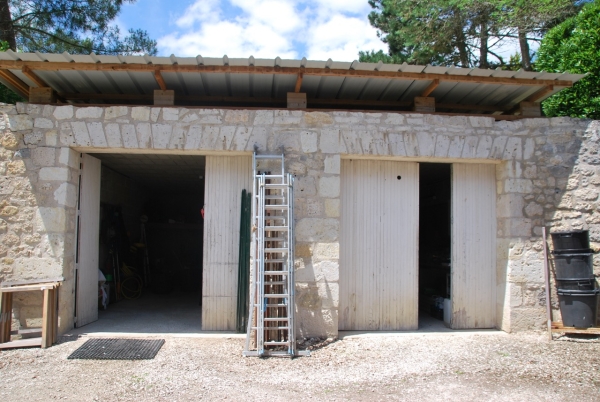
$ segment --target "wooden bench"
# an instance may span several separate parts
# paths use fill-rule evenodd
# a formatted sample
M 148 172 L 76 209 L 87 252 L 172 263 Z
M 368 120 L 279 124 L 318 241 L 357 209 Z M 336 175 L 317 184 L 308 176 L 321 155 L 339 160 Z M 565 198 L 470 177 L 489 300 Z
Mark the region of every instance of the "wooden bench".
M 58 317 L 58 289 L 64 278 L 55 278 L 51 279 L 43 279 L 23 281 L 7 282 L 0 283 L 0 349 L 40 346 L 42 348 L 50 347 L 57 339 Z M 42 322 L 41 337 L 11 341 L 12 304 L 13 298 L 13 294 L 17 292 L 30 292 L 33 291 L 43 291 L 43 315 Z

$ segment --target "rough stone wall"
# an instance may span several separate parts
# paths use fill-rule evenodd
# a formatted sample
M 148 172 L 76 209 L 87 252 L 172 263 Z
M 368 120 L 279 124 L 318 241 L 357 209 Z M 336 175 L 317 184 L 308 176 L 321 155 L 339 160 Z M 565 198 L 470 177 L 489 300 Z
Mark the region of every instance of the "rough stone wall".
M 67 280 L 61 292 L 61 332 L 71 327 L 73 302 L 73 244 L 78 153 L 103 149 L 117 152 L 228 153 L 252 152 L 255 146 L 259 151 L 277 152 L 284 147 L 287 169 L 296 176 L 296 267 L 298 324 L 301 335 L 337 335 L 337 312 L 339 300 L 340 157 L 354 157 L 451 162 L 497 162 L 497 218 L 498 326 L 509 332 L 541 328 L 545 322 L 541 226 L 554 229 L 589 228 L 595 247 L 600 243 L 600 205 L 598 201 L 600 159 L 598 155 L 599 123 L 566 118 L 496 121 L 492 118 L 391 113 L 317 112 L 278 110 L 242 110 L 141 107 L 101 107 L 44 106 L 19 104 L 16 108 L 7 106 L 2 109 L 4 125 L 1 154 L 0 228 L 2 268 L 0 280 L 63 274 Z

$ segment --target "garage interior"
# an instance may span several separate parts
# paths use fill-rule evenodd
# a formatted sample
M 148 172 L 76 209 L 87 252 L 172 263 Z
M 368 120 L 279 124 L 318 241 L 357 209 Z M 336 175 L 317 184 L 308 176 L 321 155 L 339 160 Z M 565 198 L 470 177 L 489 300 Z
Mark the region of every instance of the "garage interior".
M 431 326 L 442 327 L 441 323 L 445 321 L 449 326 L 448 313 L 444 321 L 444 308 L 450 309 L 451 250 L 451 164 L 437 163 L 419 163 L 419 170 L 419 265 L 419 328 L 423 329 Z
M 102 162 L 101 177 L 99 266 L 106 280 L 104 286 L 99 293 L 99 320 L 84 328 L 100 332 L 192 333 L 201 331 L 202 270 L 203 248 L 203 220 L 205 156 L 146 154 L 91 154 Z

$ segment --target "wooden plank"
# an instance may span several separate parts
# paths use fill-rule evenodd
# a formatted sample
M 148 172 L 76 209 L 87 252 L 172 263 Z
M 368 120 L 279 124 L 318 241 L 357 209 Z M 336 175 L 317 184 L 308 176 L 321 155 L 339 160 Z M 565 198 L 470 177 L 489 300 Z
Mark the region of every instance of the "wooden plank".
M 162 76 L 161 72 L 158 69 L 154 71 L 154 75 L 156 80 L 159 85 L 159 86 L 162 91 L 166 91 L 167 89 L 167 87 L 163 77 Z
M 455 163 L 452 168 L 452 262 L 451 293 L 452 309 L 451 328 L 458 329 L 494 328 L 496 324 L 496 194 L 495 165 Z
M 414 105 L 413 110 L 417 112 L 431 112 L 429 113 L 435 112 L 436 105 L 435 104 L 435 98 L 429 97 L 415 97 L 414 100 Z
M 287 108 L 290 109 L 306 109 L 307 105 L 307 100 L 306 93 L 287 92 Z
M 239 249 L 239 234 L 241 193 L 243 189 L 250 190 L 251 186 L 252 165 L 250 156 L 207 156 L 205 171 L 205 207 L 203 261 L 202 320 L 202 330 L 236 330 L 235 317 L 237 298 L 238 261 Z
M 541 104 L 537 102 L 526 102 L 524 101 L 519 104 L 519 108 L 521 116 L 524 117 L 541 117 L 542 115 L 541 108 Z
M 564 327 L 562 322 L 552 322 L 551 327 L 553 333 L 563 333 L 582 334 L 595 335 L 600 334 L 600 327 L 583 328 L 569 327 Z
M 0 349 L 20 348 L 31 347 L 42 346 L 42 337 L 33 338 L 18 340 L 13 341 L 4 343 L 0 343 Z
M 12 293 L 8 293 L 2 292 L 0 295 L 0 343 L 2 343 L 10 341 L 10 336 L 12 321 Z
M 175 94 L 174 90 L 154 90 L 154 94 L 153 99 L 154 105 L 159 106 L 173 106 L 175 102 Z
M 571 87 L 573 82 L 564 80 L 545 80 L 499 77 L 488 77 L 480 76 L 425 73 L 413 73 L 397 71 L 357 70 L 343 69 L 265 66 L 200 65 L 171 64 L 161 65 L 145 64 L 97 63 L 33 62 L 35 61 L 0 60 L 0 69 L 6 70 L 11 69 L 21 69 L 27 65 L 31 70 L 50 71 L 129 71 L 152 72 L 158 70 L 162 72 L 205 73 L 278 74 L 296 75 L 301 73 L 304 75 L 350 77 L 365 77 L 397 79 L 423 80 L 430 81 L 437 79 L 450 82 L 493 83 L 498 84 L 535 86 L 545 86 L 552 85 L 564 87 Z
M 295 86 L 295 91 L 293 92 L 299 93 L 302 85 L 303 78 L 303 74 L 301 73 L 300 72 L 297 76 L 297 78 Z
M 0 288 L 7 287 L 15 286 L 18 285 L 33 284 L 37 284 L 44 283 L 42 284 L 52 283 L 63 282 L 65 278 L 61 277 L 56 277 L 54 278 L 35 279 L 25 280 L 7 281 L 0 283 Z
M 43 284 L 22 285 L 18 286 L 8 287 L 1 288 L 2 293 L 13 293 L 17 292 L 36 291 L 41 291 L 58 286 L 58 283 L 41 283 Z
M 341 182 L 340 275 L 340 297 L 339 330 L 410 330 L 418 328 L 418 201 L 419 197 L 418 164 L 413 162 L 362 160 L 343 160 L 342 161 Z
M 51 346 L 52 332 L 52 317 L 53 305 L 52 298 L 53 294 L 49 289 L 45 289 L 43 296 L 43 307 L 42 311 L 43 315 L 42 320 L 42 342 L 41 347 L 44 348 Z
M 10 84 L 14 87 L 19 94 L 26 99 L 30 98 L 29 97 L 29 86 L 25 83 L 19 78 L 11 72 L 7 70 L 0 69 L 0 77 L 6 80 Z
M 80 209 L 78 238 L 79 260 L 77 266 L 77 292 L 76 297 L 77 303 L 76 320 L 76 326 L 80 327 L 98 319 L 98 301 L 99 235 L 100 195 L 101 165 L 100 160 L 87 154 L 83 154 L 82 161 L 80 192 Z

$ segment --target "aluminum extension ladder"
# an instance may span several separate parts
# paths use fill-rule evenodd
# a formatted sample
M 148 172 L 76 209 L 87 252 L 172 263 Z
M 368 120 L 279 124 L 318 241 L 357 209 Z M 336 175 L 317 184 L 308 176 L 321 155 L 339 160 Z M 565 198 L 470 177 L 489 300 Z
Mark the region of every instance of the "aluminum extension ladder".
M 294 326 L 294 274 L 293 197 L 293 175 L 285 173 L 284 155 L 259 155 L 253 154 L 253 174 L 254 188 L 252 202 L 252 246 L 251 251 L 252 259 L 250 276 L 251 280 L 250 305 L 244 356 L 267 356 L 280 355 L 293 357 L 297 355 Z M 263 171 L 258 171 L 259 162 L 264 167 Z M 255 350 L 251 350 L 251 341 L 254 341 Z

